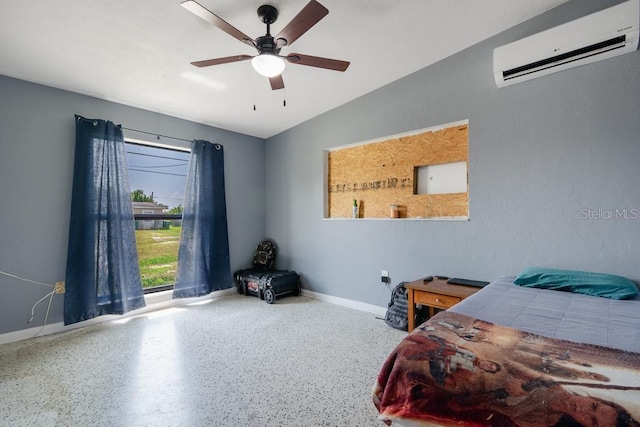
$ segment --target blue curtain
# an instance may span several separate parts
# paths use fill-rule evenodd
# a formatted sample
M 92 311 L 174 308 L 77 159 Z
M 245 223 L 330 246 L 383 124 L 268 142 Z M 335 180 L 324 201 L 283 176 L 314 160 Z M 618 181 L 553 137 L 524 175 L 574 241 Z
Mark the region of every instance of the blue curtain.
M 132 206 L 126 166 L 124 140 L 121 127 L 102 120 L 90 120 L 76 115 L 76 141 L 72 201 L 66 276 L 66 285 L 64 305 L 64 322 L 69 324 L 107 314 L 122 314 L 145 305 L 139 269 Z
M 181 298 L 201 296 L 216 290 L 226 289 L 232 287 L 230 266 L 225 191 L 223 146 L 199 140 L 192 142 L 190 168 L 188 173 L 179 250 L 176 282 L 174 288 L 173 298 Z

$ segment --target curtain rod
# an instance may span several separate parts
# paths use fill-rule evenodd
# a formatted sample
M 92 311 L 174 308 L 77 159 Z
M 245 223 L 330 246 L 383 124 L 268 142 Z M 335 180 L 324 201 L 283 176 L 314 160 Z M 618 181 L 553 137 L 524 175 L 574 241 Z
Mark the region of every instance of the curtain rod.
M 159 141 L 160 137 L 177 140 L 189 142 L 193 142 L 193 139 L 188 139 L 159 134 L 125 127 L 120 124 L 118 126 L 122 129 L 145 134 L 152 135 L 156 136 Z M 99 122 L 95 119 L 88 119 L 82 116 L 76 114 L 76 120 L 82 120 L 89 121 L 93 122 L 94 126 Z
M 141 133 L 151 135 L 155 135 L 159 141 L 160 137 L 166 138 L 183 141 L 190 142 L 194 141 L 191 139 L 187 139 L 183 138 L 164 135 L 159 134 L 140 130 L 125 127 L 121 126 L 121 128 L 127 130 Z

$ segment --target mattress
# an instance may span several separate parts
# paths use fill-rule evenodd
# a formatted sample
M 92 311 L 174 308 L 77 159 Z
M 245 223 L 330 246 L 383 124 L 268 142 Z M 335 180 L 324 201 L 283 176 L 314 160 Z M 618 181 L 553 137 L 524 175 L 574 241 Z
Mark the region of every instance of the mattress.
M 640 425 L 640 298 L 620 300 L 549 290 L 521 287 L 513 284 L 514 277 L 502 277 L 446 311 L 439 313 L 409 334 L 388 357 L 378 375 L 372 394 L 373 401 L 384 423 L 395 422 L 403 426 L 459 425 L 464 426 L 519 426 L 538 427 L 580 425 Z
M 496 280 L 477 293 L 457 304 L 448 310 L 497 324 L 507 326 L 547 337 L 609 347 L 617 349 L 640 353 L 640 296 L 627 300 L 617 300 L 558 291 L 519 287 L 512 282 L 516 277 L 506 276 Z

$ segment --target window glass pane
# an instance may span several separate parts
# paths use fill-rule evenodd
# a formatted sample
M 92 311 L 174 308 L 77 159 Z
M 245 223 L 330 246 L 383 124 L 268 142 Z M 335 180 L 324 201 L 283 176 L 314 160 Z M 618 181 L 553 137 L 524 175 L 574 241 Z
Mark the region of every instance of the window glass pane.
M 186 178 L 191 153 L 163 148 L 127 143 L 126 147 L 129 178 L 134 214 L 158 215 L 170 213 L 181 214 L 186 186 Z M 142 282 L 145 290 L 160 286 L 174 285 L 176 272 L 178 248 L 181 229 L 181 220 L 146 219 L 135 221 L 136 237 Z

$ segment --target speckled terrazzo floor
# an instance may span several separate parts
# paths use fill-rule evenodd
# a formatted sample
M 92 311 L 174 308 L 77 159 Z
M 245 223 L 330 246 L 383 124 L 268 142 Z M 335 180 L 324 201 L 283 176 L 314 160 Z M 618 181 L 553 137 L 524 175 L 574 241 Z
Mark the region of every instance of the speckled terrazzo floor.
M 383 426 L 371 402 L 370 392 L 378 370 L 386 357 L 405 334 L 389 327 L 373 315 L 304 297 L 281 298 L 271 306 L 256 298 L 237 295 L 211 300 L 205 304 L 176 307 L 132 318 L 126 323 L 109 322 L 66 333 L 0 346 L 0 426 Z

